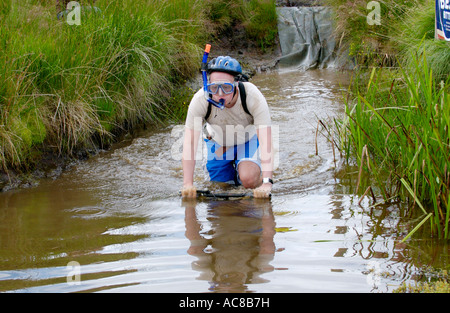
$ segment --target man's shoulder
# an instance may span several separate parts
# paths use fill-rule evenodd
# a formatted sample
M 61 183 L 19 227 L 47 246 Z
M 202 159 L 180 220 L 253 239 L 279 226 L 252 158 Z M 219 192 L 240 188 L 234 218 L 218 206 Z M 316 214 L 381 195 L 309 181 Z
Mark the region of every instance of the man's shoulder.
M 192 100 L 196 100 L 204 98 L 204 92 L 203 88 L 200 88 L 193 96 Z
M 195 93 L 190 102 L 186 118 L 186 123 L 185 123 L 188 128 L 194 129 L 195 127 L 195 119 L 199 117 L 204 118 L 205 115 L 207 111 L 207 102 L 204 96 L 204 92 L 203 89 L 201 89 Z
M 199 89 L 193 96 L 189 105 L 191 107 L 201 107 L 206 106 L 207 102 L 204 96 L 204 91 L 203 89 Z
M 253 89 L 258 89 L 258 87 L 251 82 L 247 81 L 243 82 L 241 83 L 243 83 L 245 88 L 248 89 L 246 88 Z

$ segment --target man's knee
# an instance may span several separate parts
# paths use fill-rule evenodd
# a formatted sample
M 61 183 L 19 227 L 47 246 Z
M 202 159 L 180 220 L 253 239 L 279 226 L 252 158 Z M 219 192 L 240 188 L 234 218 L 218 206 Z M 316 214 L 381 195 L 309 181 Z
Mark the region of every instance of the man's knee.
M 249 163 L 245 165 L 243 164 L 239 164 L 239 178 L 242 184 L 245 188 L 253 189 L 259 186 L 261 182 L 260 175 L 260 169 L 258 165 L 252 162 Z
M 242 184 L 245 188 L 253 189 L 257 187 L 258 187 L 259 183 L 259 178 L 257 179 L 256 177 L 248 176 L 243 176 L 245 177 L 240 177 Z

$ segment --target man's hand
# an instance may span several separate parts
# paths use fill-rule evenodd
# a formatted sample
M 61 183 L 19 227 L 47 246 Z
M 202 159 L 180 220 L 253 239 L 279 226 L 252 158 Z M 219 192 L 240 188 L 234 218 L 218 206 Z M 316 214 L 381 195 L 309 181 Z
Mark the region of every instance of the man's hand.
M 254 198 L 268 198 L 271 196 L 272 184 L 268 183 L 264 184 L 263 184 L 259 187 L 253 190 L 253 194 Z
M 189 186 L 183 186 L 181 193 L 182 197 L 184 198 L 193 199 L 191 198 L 196 198 L 196 190 L 195 186 L 191 185 L 187 185 Z

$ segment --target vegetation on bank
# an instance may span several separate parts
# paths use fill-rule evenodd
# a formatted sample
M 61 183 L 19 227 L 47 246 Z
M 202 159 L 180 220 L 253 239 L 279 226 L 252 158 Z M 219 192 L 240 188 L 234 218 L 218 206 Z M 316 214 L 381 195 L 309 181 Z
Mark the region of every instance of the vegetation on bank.
M 277 21 L 277 14 L 275 5 L 275 1 L 267 0 L 251 0 L 247 1 L 237 0 L 218 0 L 220 1 L 209 0 L 208 7 L 208 22 L 213 30 L 213 37 L 219 37 L 225 34 L 233 35 L 234 29 L 244 28 L 247 39 L 260 47 L 262 51 L 273 46 L 276 42 L 278 34 Z M 232 36 L 238 40 L 243 39 L 239 36 Z
M 270 0 L 257 1 L 189 0 L 96 0 L 95 5 L 101 11 L 82 9 L 80 25 L 68 25 L 66 18 L 56 19 L 55 0 L 3 0 L 0 4 L 0 170 L 19 169 L 26 170 L 31 168 L 43 152 L 71 155 L 78 150 L 107 145 L 115 140 L 116 135 L 142 124 L 147 124 L 169 119 L 181 118 L 186 111 L 187 99 L 192 93 L 183 84 L 199 70 L 201 55 L 205 42 L 221 36 L 224 31 L 231 32 L 236 24 L 242 24 L 247 38 L 262 47 L 273 44 L 274 34 L 263 27 L 263 23 L 271 25 L 276 24 L 275 2 Z M 268 34 L 273 38 L 267 41 Z
M 337 29 L 340 33 L 343 43 L 348 45 L 350 53 L 354 56 L 360 69 L 356 74 L 348 95 L 345 96 L 347 117 L 335 123 L 342 152 L 350 159 L 355 159 L 360 169 L 360 178 L 363 170 L 373 178 L 372 189 L 382 196 L 384 202 L 395 201 L 399 198 L 409 198 L 420 222 L 404 240 L 414 233 L 418 228 L 426 223 L 430 225 L 433 236 L 450 239 L 449 225 L 450 211 L 450 82 L 448 76 L 450 72 L 450 46 L 448 42 L 434 40 L 434 1 L 428 0 L 402 1 L 381 1 L 381 16 L 380 25 L 368 25 L 366 18 L 369 11 L 366 7 L 367 1 L 353 1 L 353 6 L 348 10 L 338 10 L 349 1 L 339 0 L 327 0 L 329 4 L 335 8 Z M 356 191 L 361 194 L 369 189 L 360 189 Z

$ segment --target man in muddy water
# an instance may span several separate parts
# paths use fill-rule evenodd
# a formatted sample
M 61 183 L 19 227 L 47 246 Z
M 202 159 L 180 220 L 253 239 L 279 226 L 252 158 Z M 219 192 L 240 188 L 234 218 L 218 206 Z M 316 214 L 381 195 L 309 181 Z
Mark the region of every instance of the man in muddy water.
M 249 82 L 238 82 L 242 76 L 242 68 L 238 61 L 228 56 L 220 56 L 210 61 L 207 66 L 209 77 L 208 83 L 194 95 L 190 103 L 186 119 L 182 158 L 183 176 L 182 197 L 187 198 L 196 198 L 196 190 L 193 180 L 195 165 L 195 157 L 201 130 L 204 129 L 207 154 L 207 159 L 204 168 L 210 181 L 240 185 L 253 190 L 254 198 L 270 198 L 273 183 L 272 179 L 273 167 L 271 121 L 268 105 L 265 98 L 255 85 Z

